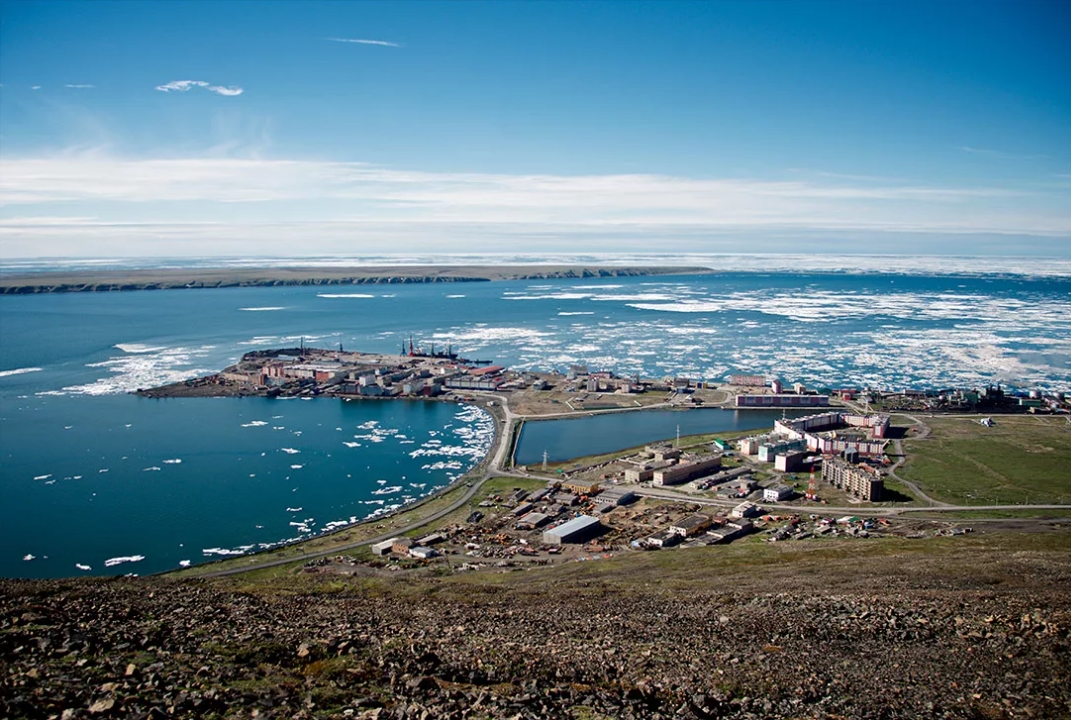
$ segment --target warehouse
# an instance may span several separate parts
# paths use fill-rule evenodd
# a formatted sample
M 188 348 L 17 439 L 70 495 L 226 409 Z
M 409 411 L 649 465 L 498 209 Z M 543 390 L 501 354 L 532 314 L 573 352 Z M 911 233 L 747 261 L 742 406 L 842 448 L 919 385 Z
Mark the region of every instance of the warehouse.
M 603 527 L 597 518 L 585 515 L 581 515 L 563 524 L 545 531 L 543 535 L 543 543 L 557 545 L 571 543 L 582 543 L 596 536 L 602 531 Z
M 721 466 L 721 456 L 714 456 L 691 463 L 682 464 L 655 471 L 653 475 L 652 484 L 656 486 L 666 486 L 680 484 L 690 480 L 719 470 Z
M 381 556 L 391 554 L 394 543 L 400 538 L 392 538 L 372 545 L 372 552 L 374 555 Z
M 595 498 L 595 502 L 602 504 L 607 504 L 619 506 L 626 505 L 639 499 L 638 495 L 629 489 L 617 487 L 612 487 L 603 492 Z

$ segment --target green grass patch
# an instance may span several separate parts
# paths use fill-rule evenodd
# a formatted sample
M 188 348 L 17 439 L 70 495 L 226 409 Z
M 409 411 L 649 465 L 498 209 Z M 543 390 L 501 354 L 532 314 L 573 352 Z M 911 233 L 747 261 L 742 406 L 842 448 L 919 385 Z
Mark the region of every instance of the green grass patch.
M 616 460 L 636 454 L 643 450 L 646 446 L 669 442 L 674 442 L 674 438 L 654 439 L 643 444 L 624 449 L 601 454 L 577 457 L 562 461 L 548 463 L 548 473 L 557 475 L 557 470 L 570 471 Z M 755 429 L 684 436 L 680 438 L 679 449 L 689 451 L 706 450 L 714 452 L 709 446 L 715 439 L 730 441 L 755 434 L 760 428 Z M 538 472 L 541 467 L 541 463 L 533 463 L 528 466 L 529 471 Z
M 1071 428 L 1065 419 L 1028 416 L 997 416 L 994 427 L 982 427 L 975 419 L 959 417 L 928 418 L 924 420 L 931 429 L 929 437 L 904 441 L 908 461 L 897 473 L 919 485 L 926 493 L 939 500 L 955 504 L 970 505 L 1071 503 Z

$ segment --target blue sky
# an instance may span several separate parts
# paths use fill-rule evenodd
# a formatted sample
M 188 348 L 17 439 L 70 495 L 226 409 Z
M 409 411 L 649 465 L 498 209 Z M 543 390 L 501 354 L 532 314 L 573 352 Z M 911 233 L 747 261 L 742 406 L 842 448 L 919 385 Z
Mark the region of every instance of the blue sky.
M 831 252 L 1071 256 L 1071 7 L 1068 3 L 508 2 L 391 3 L 27 2 L 0 2 L 0 240 L 4 257 L 73 256 L 277 255 L 504 251 Z

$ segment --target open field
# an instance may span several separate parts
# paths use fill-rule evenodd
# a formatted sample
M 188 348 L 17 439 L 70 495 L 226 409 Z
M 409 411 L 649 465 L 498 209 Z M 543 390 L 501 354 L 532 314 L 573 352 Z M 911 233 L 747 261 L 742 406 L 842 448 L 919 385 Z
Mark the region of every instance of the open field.
M 547 462 L 547 475 L 556 475 L 558 471 L 569 472 L 584 468 L 609 462 L 638 453 L 647 445 L 668 442 L 675 442 L 675 438 L 653 438 L 648 443 L 612 452 L 574 458 L 568 460 L 555 462 Z M 756 430 L 752 430 L 733 431 L 694 435 L 681 437 L 679 448 L 683 450 L 709 449 L 708 445 L 715 439 L 731 440 L 755 434 Z M 541 462 L 528 466 L 529 470 L 537 474 L 541 474 Z
M 1071 503 L 1071 427 L 1065 417 L 1043 416 L 996 416 L 994 427 L 983 427 L 976 418 L 958 417 L 921 418 L 930 428 L 929 436 L 904 440 L 904 447 L 909 459 L 897 473 L 914 482 L 935 499 L 953 504 L 976 505 L 1034 503 Z

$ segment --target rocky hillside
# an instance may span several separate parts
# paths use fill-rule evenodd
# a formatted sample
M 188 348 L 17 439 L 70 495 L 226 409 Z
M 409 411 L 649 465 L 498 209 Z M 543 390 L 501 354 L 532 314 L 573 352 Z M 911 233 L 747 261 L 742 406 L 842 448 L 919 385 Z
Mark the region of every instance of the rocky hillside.
M 0 654 L 4 667 L 0 715 L 13 718 L 659 718 L 934 718 L 1068 717 L 1071 712 L 1071 558 L 1065 537 L 1055 544 L 1030 540 L 1011 549 L 976 543 L 889 555 L 829 548 L 792 553 L 772 548 L 753 565 L 711 549 L 641 555 L 510 574 L 374 578 L 297 575 L 257 582 L 182 583 L 157 579 L 4 582 L 0 587 Z

